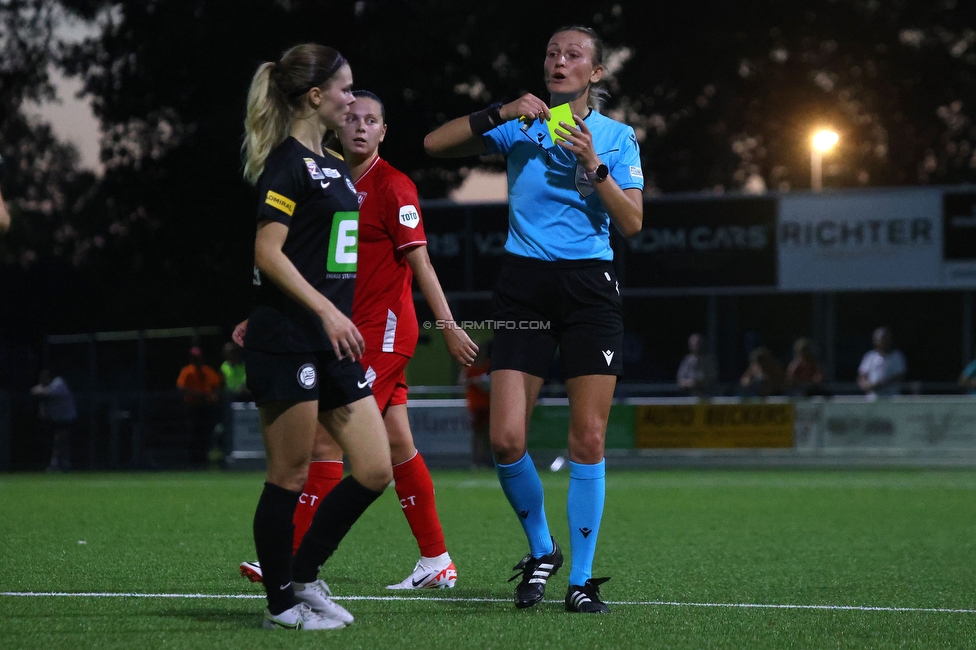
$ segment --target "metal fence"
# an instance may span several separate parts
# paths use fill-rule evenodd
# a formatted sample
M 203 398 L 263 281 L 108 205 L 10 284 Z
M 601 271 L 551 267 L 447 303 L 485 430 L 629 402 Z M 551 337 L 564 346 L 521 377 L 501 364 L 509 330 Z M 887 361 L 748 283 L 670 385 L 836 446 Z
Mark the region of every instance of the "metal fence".
M 72 468 L 84 470 L 153 470 L 199 468 L 204 467 L 192 457 L 194 438 L 191 416 L 178 390 L 164 391 L 88 391 L 75 394 L 79 416 L 71 429 L 70 455 Z M 410 417 L 418 447 L 437 466 L 463 466 L 470 463 L 470 431 L 460 387 L 450 386 L 411 387 Z M 0 471 L 35 471 L 45 469 L 50 461 L 52 440 L 37 416 L 37 401 L 30 394 L 0 393 Z M 263 450 L 252 404 L 225 403 L 214 413 L 210 467 L 254 467 L 263 465 Z M 646 400 L 670 400 L 675 403 L 687 402 L 690 398 L 681 398 L 673 384 L 631 384 L 622 382 L 618 387 L 614 410 L 617 420 L 625 409 Z M 797 404 L 847 403 L 855 410 L 859 403 L 871 403 L 858 396 L 854 384 L 826 384 L 824 392 L 835 396 L 793 401 Z M 913 383 L 906 386 L 906 403 L 932 395 L 951 395 L 960 391 L 954 384 Z M 562 384 L 545 385 L 540 395 L 540 405 L 553 406 L 566 397 Z M 544 417 L 534 421 L 530 439 L 545 427 L 558 429 L 551 439 L 562 439 L 563 424 Z M 723 387 L 730 396 L 716 396 L 717 401 L 749 401 L 735 396 L 735 386 Z M 617 432 L 607 437 L 609 449 L 632 434 Z M 959 417 L 941 414 L 924 417 L 940 422 L 945 418 L 962 421 Z M 956 396 L 955 401 L 970 402 L 976 398 Z M 559 446 L 547 443 L 546 450 Z

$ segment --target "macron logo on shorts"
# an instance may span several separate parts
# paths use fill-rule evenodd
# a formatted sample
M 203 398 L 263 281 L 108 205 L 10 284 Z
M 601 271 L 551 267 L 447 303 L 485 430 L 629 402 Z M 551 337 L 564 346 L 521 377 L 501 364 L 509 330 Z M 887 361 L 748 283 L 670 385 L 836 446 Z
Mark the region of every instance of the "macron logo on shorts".
M 311 364 L 305 364 L 298 370 L 297 378 L 299 385 L 306 389 L 311 389 L 315 387 L 317 379 L 315 367 Z
M 608 350 L 602 352 L 605 359 L 609 368 L 610 364 L 611 366 L 611 362 L 614 355 L 614 351 Z

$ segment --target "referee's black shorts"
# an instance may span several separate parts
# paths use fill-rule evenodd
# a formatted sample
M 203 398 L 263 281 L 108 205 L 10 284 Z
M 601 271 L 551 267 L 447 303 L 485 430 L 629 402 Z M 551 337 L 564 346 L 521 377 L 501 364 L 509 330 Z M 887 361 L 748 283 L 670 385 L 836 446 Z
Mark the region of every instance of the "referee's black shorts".
M 612 263 L 604 260 L 567 260 L 550 262 L 509 255 L 504 260 L 493 297 L 494 338 L 491 362 L 492 370 L 507 369 L 518 370 L 537 377 L 546 377 L 557 347 L 560 353 L 564 379 L 587 375 L 622 375 L 623 322 L 621 298 Z
M 258 405 L 275 401 L 295 402 L 318 401 L 318 412 L 328 411 L 373 395 L 360 363 L 348 357 L 339 360 L 333 352 L 273 353 L 245 347 L 244 356 L 247 387 Z

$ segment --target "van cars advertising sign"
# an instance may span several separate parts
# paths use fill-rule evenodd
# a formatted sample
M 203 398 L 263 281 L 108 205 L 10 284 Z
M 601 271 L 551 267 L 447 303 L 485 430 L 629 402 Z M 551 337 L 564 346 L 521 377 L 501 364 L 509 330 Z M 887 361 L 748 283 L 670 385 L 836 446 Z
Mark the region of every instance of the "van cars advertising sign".
M 698 287 L 763 286 L 776 287 L 776 243 L 775 239 L 776 199 L 767 197 L 737 197 L 700 199 L 657 199 L 645 202 L 642 231 L 628 239 L 624 259 L 628 287 Z

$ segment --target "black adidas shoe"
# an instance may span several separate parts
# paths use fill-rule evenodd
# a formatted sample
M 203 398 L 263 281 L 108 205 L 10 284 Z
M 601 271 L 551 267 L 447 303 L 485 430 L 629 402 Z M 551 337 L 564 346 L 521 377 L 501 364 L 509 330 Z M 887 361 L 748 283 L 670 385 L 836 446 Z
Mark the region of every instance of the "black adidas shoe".
M 557 543 L 553 540 L 553 552 L 538 558 L 533 558 L 531 554 L 526 555 L 513 569 L 518 572 L 509 579 L 510 583 L 521 576 L 521 582 L 516 586 L 514 600 L 517 608 L 527 608 L 535 605 L 543 599 L 547 581 L 556 573 L 563 563 L 563 556 Z
M 599 586 L 611 578 L 591 578 L 586 581 L 584 585 L 570 585 L 565 600 L 566 611 L 584 613 L 610 613 L 610 608 L 598 598 L 600 593 Z

